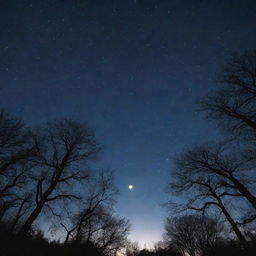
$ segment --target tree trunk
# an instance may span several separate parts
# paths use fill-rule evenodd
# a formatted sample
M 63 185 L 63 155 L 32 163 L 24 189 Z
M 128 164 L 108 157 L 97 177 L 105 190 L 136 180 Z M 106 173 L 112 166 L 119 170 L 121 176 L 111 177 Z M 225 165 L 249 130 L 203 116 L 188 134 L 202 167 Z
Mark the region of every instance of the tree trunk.
M 27 235 L 27 234 L 29 231 L 32 225 L 35 220 L 39 215 L 45 203 L 45 201 L 40 201 L 39 203 L 33 211 L 25 222 L 20 229 L 18 233 L 18 235 L 23 236 Z
M 250 202 L 252 206 L 256 209 L 256 198 L 243 184 L 236 179 L 232 177 L 231 179 L 238 191 Z
M 55 188 L 57 184 L 55 181 L 47 190 L 46 190 L 41 199 L 37 204 L 35 208 L 20 229 L 18 233 L 18 235 L 23 236 L 27 235 L 33 223 L 39 215 L 41 212 L 44 206 L 47 201 L 48 198 L 51 194 Z
M 219 197 L 217 198 L 219 206 L 225 216 L 227 220 L 230 224 L 237 237 L 241 243 L 246 249 L 247 246 L 247 242 L 241 231 L 239 229 L 236 223 L 231 216 L 223 204 L 220 198 Z

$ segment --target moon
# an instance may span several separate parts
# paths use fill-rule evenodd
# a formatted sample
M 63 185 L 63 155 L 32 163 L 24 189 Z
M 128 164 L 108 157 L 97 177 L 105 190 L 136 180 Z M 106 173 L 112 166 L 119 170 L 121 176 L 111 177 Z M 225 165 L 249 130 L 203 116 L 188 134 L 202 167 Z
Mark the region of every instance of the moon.
M 128 188 L 130 190 L 134 189 L 133 188 L 133 185 L 129 185 Z

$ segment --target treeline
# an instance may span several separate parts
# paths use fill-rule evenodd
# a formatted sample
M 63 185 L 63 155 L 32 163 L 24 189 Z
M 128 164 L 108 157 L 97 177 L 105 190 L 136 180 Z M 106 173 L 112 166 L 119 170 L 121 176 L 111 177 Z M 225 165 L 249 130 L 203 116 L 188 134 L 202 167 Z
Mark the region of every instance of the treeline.
M 130 226 L 127 220 L 117 216 L 114 211 L 114 205 L 117 192 L 113 183 L 112 173 L 108 170 L 98 171 L 96 176 L 90 169 L 89 163 L 98 157 L 101 147 L 96 141 L 92 132 L 86 125 L 72 120 L 64 119 L 48 123 L 36 128 L 30 128 L 6 112 L 1 110 L 0 117 L 0 247 L 1 255 L 85 255 L 112 255 L 125 245 Z M 52 234 L 60 239 L 61 243 L 47 241 L 42 234 L 48 232 L 48 238 Z

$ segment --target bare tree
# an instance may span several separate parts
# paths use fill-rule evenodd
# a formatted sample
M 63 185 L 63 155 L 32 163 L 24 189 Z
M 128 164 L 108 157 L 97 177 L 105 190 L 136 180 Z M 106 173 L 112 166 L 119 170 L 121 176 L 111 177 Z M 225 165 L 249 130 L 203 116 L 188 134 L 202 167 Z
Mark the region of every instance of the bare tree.
M 10 115 L 6 111 L 2 110 L 0 113 L 0 220 L 9 223 L 11 218 L 17 219 L 16 210 L 18 211 L 18 207 L 23 199 L 23 192 L 28 182 L 28 178 L 34 165 L 31 160 L 35 158 L 37 152 L 35 143 L 32 132 L 20 121 Z M 11 224 L 7 225 L 11 230 L 13 229 Z
M 215 119 L 219 120 L 221 125 L 226 127 L 228 131 L 235 135 L 242 135 L 251 138 L 252 135 L 255 139 L 256 121 L 256 51 L 247 51 L 241 54 L 234 54 L 227 62 L 219 76 L 219 80 L 221 85 L 217 90 L 200 101 L 201 109 L 206 112 L 209 118 Z
M 130 226 L 128 221 L 123 218 L 121 218 L 114 216 L 110 209 L 107 209 L 101 206 L 98 206 L 93 213 L 86 212 L 84 211 L 77 215 L 77 222 L 75 226 L 70 230 L 66 229 L 67 230 L 67 234 L 65 242 L 67 242 L 71 235 L 74 239 L 70 241 L 77 244 L 80 243 L 89 245 L 92 244 L 96 245 L 102 252 L 110 254 L 114 253 L 125 247 L 127 240 L 127 236 L 129 232 Z
M 68 228 L 66 223 L 61 223 L 67 232 L 66 236 L 65 243 L 71 242 L 76 244 L 80 243 L 89 245 L 92 244 L 96 245 L 100 250 L 106 253 L 112 253 L 119 250 L 120 248 L 125 246 L 126 240 L 129 230 L 129 223 L 124 219 L 115 216 L 113 206 L 115 201 L 114 198 L 117 192 L 113 184 L 113 180 L 112 173 L 107 171 L 103 171 L 98 178 L 95 179 L 91 184 L 87 197 L 84 201 L 82 210 L 73 216 L 71 221 L 71 225 Z
M 211 161 L 208 165 L 213 173 L 223 177 L 223 185 L 232 190 L 237 190 L 242 196 L 246 198 L 254 209 L 245 215 L 243 220 L 238 222 L 241 225 L 245 225 L 256 219 L 256 215 L 255 211 L 256 207 L 256 181 L 255 177 L 256 157 L 255 151 L 256 119 L 256 50 L 253 51 L 246 51 L 240 54 L 235 54 L 228 60 L 219 76 L 220 87 L 200 101 L 201 110 L 205 111 L 209 118 L 218 120 L 221 126 L 226 128 L 230 135 L 239 140 L 239 144 L 234 145 L 230 143 L 229 147 L 231 150 L 235 146 L 240 149 L 239 155 L 234 153 L 234 149 L 228 156 L 223 154 L 223 149 L 216 150 L 212 148 L 205 150 L 204 154 L 209 158 L 208 155 L 216 162 Z M 207 162 L 203 160 L 204 164 Z M 234 156 L 230 157 L 231 154 Z
M 127 237 L 129 233 L 130 228 L 130 224 L 129 223 L 126 219 L 117 217 L 112 213 L 108 211 L 103 212 L 105 211 L 102 208 L 102 213 L 97 216 L 95 223 L 95 227 L 92 226 L 94 229 L 91 236 L 91 241 L 97 245 L 103 252 L 108 253 L 113 253 L 115 254 L 120 249 L 125 247 L 127 241 Z
M 16 188 L 22 186 L 26 180 L 26 175 L 30 170 L 32 166 L 30 160 L 35 156 L 36 152 L 36 146 L 33 140 L 32 133 L 26 128 L 22 122 L 12 117 L 6 112 L 2 110 L 0 113 L 0 199 L 5 200 L 5 199 L 9 200 L 11 197 L 15 197 L 17 192 Z
M 210 119 L 217 119 L 224 128 L 233 136 L 232 140 L 221 144 L 211 144 L 198 146 L 188 150 L 181 154 L 177 161 L 173 171 L 171 187 L 177 193 L 185 193 L 189 199 L 181 208 L 204 212 L 210 208 L 218 209 L 223 214 L 237 236 L 244 248 L 247 244 L 244 233 L 239 229 L 239 225 L 246 225 L 254 220 L 256 215 L 255 172 L 256 162 L 255 146 L 256 124 L 256 51 L 248 51 L 241 54 L 235 54 L 227 61 L 225 66 L 219 76 L 220 87 L 200 101 L 201 110 L 205 111 Z M 252 211 L 246 213 L 244 218 L 238 221 L 233 218 L 231 213 L 230 206 L 235 206 L 238 202 L 242 208 L 246 208 L 246 204 L 250 204 Z
M 85 125 L 71 120 L 64 119 L 64 120 L 52 122 L 41 128 L 37 133 L 36 139 L 38 147 L 38 156 L 34 161 L 37 166 L 32 177 L 35 184 L 35 197 L 34 195 L 35 206 L 22 226 L 19 231 L 19 235 L 26 235 L 30 229 L 32 224 L 37 218 L 45 206 L 51 207 L 53 203 L 60 200 L 79 199 L 78 193 L 72 192 L 72 186 L 78 181 L 82 181 L 88 179 L 88 171 L 87 162 L 95 157 L 100 149 L 92 134 Z
M 235 221 L 227 206 L 227 197 L 229 200 L 229 205 L 233 201 L 229 199 L 235 198 L 235 202 L 244 197 L 240 190 L 233 185 L 227 177 L 231 174 L 232 180 L 235 179 L 235 167 L 237 167 L 236 163 L 227 158 L 222 158 L 218 155 L 212 154 L 212 152 L 204 150 L 201 148 L 194 148 L 194 149 L 186 152 L 180 156 L 173 171 L 171 187 L 171 190 L 179 194 L 182 193 L 187 195 L 187 202 L 182 205 L 181 210 L 191 210 L 204 212 L 213 207 L 221 212 L 232 228 L 232 229 L 243 246 L 246 247 L 247 243 L 245 237 L 239 228 L 236 219 Z M 237 180 L 239 184 L 242 182 Z
M 184 153 L 180 155 L 179 159 L 177 160 L 175 169 L 173 173 L 177 177 L 175 184 L 172 184 L 173 187 L 177 186 L 177 190 L 182 184 L 184 190 L 190 183 L 190 177 L 192 180 L 210 175 L 212 180 L 225 189 L 225 196 L 240 197 L 246 198 L 251 205 L 256 209 L 256 198 L 250 188 L 253 188 L 255 184 L 251 184 L 252 180 L 251 175 L 254 171 L 253 167 L 249 167 L 249 163 L 242 158 L 234 154 L 232 155 L 219 145 L 204 145 L 202 146 L 198 146 L 188 150 Z M 185 181 L 189 181 L 186 185 Z
M 69 228 L 67 225 L 67 220 L 65 224 L 61 220 L 61 226 L 67 231 L 65 242 L 66 243 L 70 242 L 69 241 L 71 237 L 73 241 L 80 242 L 83 237 L 87 236 L 89 242 L 90 236 L 90 231 L 87 235 L 83 234 L 83 227 L 93 215 L 97 215 L 102 207 L 108 208 L 112 209 L 115 201 L 114 198 L 117 194 L 117 190 L 113 183 L 113 173 L 107 170 L 103 170 L 96 178 L 91 178 L 87 187 L 86 193 L 86 197 L 82 201 L 81 210 L 73 216 L 71 216 L 71 224 Z
M 200 254 L 206 250 L 212 247 L 216 242 L 221 232 L 220 225 L 216 219 L 211 218 L 201 215 L 185 215 L 172 218 L 168 218 L 165 226 L 166 232 L 166 237 L 172 245 L 176 246 L 182 253 L 187 253 L 191 256 L 194 256 Z

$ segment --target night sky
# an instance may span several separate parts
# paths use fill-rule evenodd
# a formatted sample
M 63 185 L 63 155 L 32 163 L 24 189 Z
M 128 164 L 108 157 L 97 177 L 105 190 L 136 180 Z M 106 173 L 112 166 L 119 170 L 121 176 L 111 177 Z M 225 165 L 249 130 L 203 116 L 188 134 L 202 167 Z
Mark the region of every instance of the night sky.
M 215 74 L 219 71 L 223 62 L 232 52 L 255 48 L 256 42 L 256 0 L 248 0 L 112 0 L 0 0 L 0 84 L 1 102 L 0 106 L 32 126 L 55 118 L 68 117 L 88 122 L 89 126 L 95 129 L 97 139 L 104 147 L 100 159 L 95 166 L 115 170 L 115 182 L 120 191 L 117 207 L 117 213 L 129 219 L 132 225 L 130 238 L 148 246 L 154 241 L 160 240 L 163 229 L 163 222 L 167 212 L 161 205 L 168 197 L 164 190 L 170 178 L 169 173 L 174 157 L 188 145 L 217 139 L 219 135 L 214 124 L 204 119 L 203 114 L 197 112 L 196 100 L 214 87 Z M 134 190 L 128 190 L 129 183 L 134 185 Z

